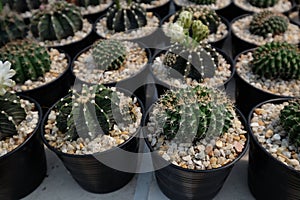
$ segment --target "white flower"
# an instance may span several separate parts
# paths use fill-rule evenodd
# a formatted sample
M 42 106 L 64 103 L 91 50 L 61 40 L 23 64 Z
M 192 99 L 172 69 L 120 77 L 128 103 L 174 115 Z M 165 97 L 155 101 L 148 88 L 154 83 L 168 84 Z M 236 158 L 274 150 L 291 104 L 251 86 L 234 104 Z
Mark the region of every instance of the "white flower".
M 184 28 L 178 23 L 170 23 L 168 27 L 167 26 L 167 30 L 165 30 L 165 34 L 169 37 L 170 37 L 173 42 L 182 42 L 185 38 L 186 37 L 185 34 Z
M 6 92 L 8 87 L 12 87 L 16 84 L 15 83 L 13 80 L 9 79 L 14 76 L 16 72 L 12 69 L 11 68 L 10 70 L 11 64 L 9 61 L 5 61 L 4 64 L 1 60 L 0 62 L 0 95 L 4 95 Z

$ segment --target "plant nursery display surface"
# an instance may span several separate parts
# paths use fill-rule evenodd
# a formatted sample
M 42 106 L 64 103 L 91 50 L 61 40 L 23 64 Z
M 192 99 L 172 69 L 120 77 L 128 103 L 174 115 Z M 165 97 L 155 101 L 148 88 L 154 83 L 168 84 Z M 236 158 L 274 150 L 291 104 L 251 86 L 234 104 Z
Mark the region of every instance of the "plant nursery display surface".
M 284 0 L 268 1 L 264 1 L 266 2 L 265 4 L 267 5 L 261 5 L 263 1 L 259 1 L 251 0 L 252 1 L 246 0 L 233 0 L 234 4 L 240 8 L 247 11 L 257 13 L 255 12 L 259 12 L 263 10 L 269 10 L 282 13 L 286 12 L 292 9 L 293 7 L 293 5 L 291 1 L 289 0 Z M 275 3 L 272 6 L 271 2 Z M 255 5 L 258 4 L 257 6 Z
M 208 2 L 204 1 L 203 0 L 203 4 L 201 0 L 200 0 L 198 4 L 198 5 L 201 4 L 201 6 L 206 7 L 208 7 L 212 9 L 216 10 L 224 8 L 229 5 L 231 4 L 231 0 L 220 0 L 206 1 Z M 174 3 L 179 6 L 193 6 L 197 5 L 196 0 L 174 0 Z

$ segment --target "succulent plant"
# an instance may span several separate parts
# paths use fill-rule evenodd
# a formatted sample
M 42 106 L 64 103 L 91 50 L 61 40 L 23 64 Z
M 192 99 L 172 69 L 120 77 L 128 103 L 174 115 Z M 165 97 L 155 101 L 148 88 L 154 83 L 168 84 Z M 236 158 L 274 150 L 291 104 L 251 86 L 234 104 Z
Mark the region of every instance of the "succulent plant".
M 107 28 L 114 31 L 115 32 L 121 32 L 139 28 L 145 26 L 147 23 L 146 12 L 139 4 L 130 1 L 124 4 L 122 4 L 117 0 L 116 0 L 114 5 L 108 10 L 106 17 Z
M 31 11 L 32 10 L 37 9 L 43 4 L 47 4 L 48 2 L 48 0 L 1 0 L 4 1 L 4 4 L 8 4 L 11 9 L 19 13 L 23 13 L 27 11 Z
M 49 54 L 46 48 L 41 46 L 34 42 L 29 40 L 19 40 L 13 41 L 8 43 L 0 49 L 0 60 L 8 60 L 12 63 L 13 69 L 17 72 L 13 79 L 18 83 L 23 83 L 27 80 L 36 80 L 46 72 L 49 71 L 51 63 Z
M 98 69 L 107 70 L 115 70 L 119 69 L 122 65 L 126 58 L 126 48 L 122 41 L 116 40 L 111 40 L 107 39 L 109 40 L 101 40 L 95 43 L 92 48 L 92 55 L 95 62 L 96 66 Z
M 160 97 L 158 101 L 155 104 L 153 109 L 157 108 L 157 111 L 150 117 L 150 121 L 156 121 L 158 126 L 157 128 L 161 131 L 161 135 L 163 135 L 170 140 L 175 138 L 185 142 L 196 142 L 204 137 L 219 136 L 226 132 L 231 126 L 233 115 L 233 108 L 232 104 L 220 90 L 209 88 L 199 85 L 199 86 L 182 88 L 175 90 L 170 90 Z
M 17 14 L 9 12 L 4 9 L 0 16 L 0 39 L 1 37 L 0 43 L 0 47 L 9 42 L 17 39 L 21 39 L 25 37 L 27 33 L 27 27 L 24 22 Z
M 300 52 L 299 48 L 295 45 L 284 42 L 271 42 L 264 45 L 260 46 L 253 51 L 253 59 L 250 64 L 253 72 L 254 73 L 262 77 L 274 79 L 279 78 L 284 80 L 295 79 L 300 79 Z
M 109 132 L 116 123 L 122 123 L 126 125 L 135 120 L 135 116 L 132 110 L 133 105 L 128 105 L 120 109 L 120 100 L 119 96 L 115 90 L 111 88 L 108 88 L 102 85 L 95 85 L 91 86 L 83 85 L 81 92 L 73 90 L 72 95 L 68 95 L 55 105 L 54 110 L 59 112 L 56 119 L 58 129 L 64 133 L 69 140 L 76 140 L 79 136 L 85 138 L 85 137 L 92 138 L 96 137 L 99 134 L 109 134 Z
M 188 0 L 196 4 L 201 5 L 209 5 L 217 3 L 216 2 L 216 0 Z
M 269 36 L 273 36 L 277 35 L 282 34 L 287 30 L 289 22 L 288 18 L 282 14 L 269 11 L 266 10 L 258 13 L 254 14 L 249 26 L 249 30 L 251 34 L 262 36 L 265 38 Z
M 290 100 L 288 105 L 287 105 L 281 110 L 280 115 L 280 122 L 281 124 L 288 134 L 289 140 L 290 143 L 295 145 L 296 147 L 300 147 L 300 100 L 299 98 L 297 99 Z
M 80 7 L 96 6 L 101 4 L 104 1 L 102 0 L 66 0 L 67 2 L 72 3 Z
M 278 0 L 248 0 L 249 3 L 254 6 L 260 8 L 266 8 L 271 7 L 278 3 Z
M 83 20 L 82 16 L 78 7 L 72 4 L 70 4 L 64 1 L 56 1 L 46 5 L 37 12 L 34 13 L 31 19 L 31 24 L 30 29 L 34 37 L 42 41 L 49 40 L 60 40 L 74 35 L 76 31 L 82 30 L 83 24 Z

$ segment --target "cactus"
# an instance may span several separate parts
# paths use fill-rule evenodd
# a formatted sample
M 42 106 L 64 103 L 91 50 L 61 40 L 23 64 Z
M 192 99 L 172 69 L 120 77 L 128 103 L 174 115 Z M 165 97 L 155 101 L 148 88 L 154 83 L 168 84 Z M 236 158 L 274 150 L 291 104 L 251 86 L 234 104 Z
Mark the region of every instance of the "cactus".
M 104 1 L 102 0 L 65 0 L 69 3 L 72 3 L 80 7 L 85 7 L 85 8 L 89 6 L 95 6 L 99 5 Z
M 271 7 L 278 3 L 278 0 L 248 0 L 249 3 L 254 6 L 260 8 L 266 8 Z
M 120 3 L 119 0 L 115 0 L 115 5 L 110 8 L 107 13 L 106 18 L 107 28 L 114 31 L 115 32 L 121 32 L 139 28 L 144 26 L 147 24 L 146 11 L 138 4 L 134 2 L 130 2 L 125 5 Z
M 253 54 L 253 59 L 250 64 L 252 68 L 252 72 L 262 77 L 274 79 L 279 78 L 284 80 L 295 79 L 300 79 L 300 52 L 299 48 L 295 45 L 284 42 L 270 42 L 263 45 L 254 50 Z
M 217 3 L 216 2 L 216 0 L 188 0 L 198 5 L 209 5 Z
M 24 12 L 33 10 L 37 9 L 43 4 L 47 4 L 48 2 L 48 0 L 1 0 L 4 1 L 4 4 L 8 4 L 11 10 L 15 11 L 19 13 L 24 13 Z
M 52 3 L 47 5 L 46 5 L 37 12 L 34 13 L 31 19 L 31 24 L 30 29 L 34 37 L 42 41 L 49 40 L 60 40 L 74 35 L 76 31 L 82 30 L 83 24 L 83 20 L 82 16 L 78 7 L 72 4 L 62 1 L 56 1 Z
M 92 48 L 92 55 L 95 62 L 96 66 L 98 69 L 107 70 L 116 70 L 120 68 L 126 58 L 126 48 L 122 41 L 114 40 L 101 40 L 97 42 L 96 42 Z
M 154 121 L 158 122 L 158 129 L 162 130 L 161 135 L 163 135 L 169 140 L 174 138 L 179 139 L 185 142 L 196 142 L 204 137 L 219 136 L 226 132 L 231 127 L 231 123 L 233 116 L 233 108 L 232 104 L 221 91 L 211 88 L 198 85 L 199 86 L 193 87 L 181 88 L 177 90 L 169 90 L 155 103 L 154 108 L 157 107 L 158 111 L 150 117 L 150 121 L 152 121 L 154 116 Z
M 18 39 L 21 39 L 25 37 L 27 33 L 27 27 L 22 19 L 16 14 L 9 13 L 4 9 L 2 14 L 0 16 L 0 39 L 1 37 L 0 43 L 0 47 L 11 41 Z
M 289 141 L 289 142 L 297 147 L 300 147 L 300 100 L 299 98 L 297 99 L 290 100 L 288 105 L 284 106 L 280 113 L 280 122 L 282 126 L 286 131 L 288 133 Z
M 14 79 L 17 83 L 23 84 L 26 80 L 36 80 L 46 72 L 49 71 L 51 63 L 49 54 L 46 48 L 41 46 L 34 42 L 29 40 L 19 40 L 8 43 L 0 49 L 0 60 L 8 60 L 12 62 L 13 68 L 16 72 Z
M 250 33 L 256 35 L 262 36 L 265 38 L 269 36 L 269 35 L 273 37 L 273 36 L 278 35 L 283 33 L 287 30 L 289 22 L 288 18 L 282 14 L 278 13 L 275 13 L 271 11 L 263 11 L 253 15 L 253 18 L 250 23 L 249 28 Z
M 119 106 L 121 102 L 119 97 L 117 93 L 112 89 L 106 87 L 102 85 L 95 85 L 91 86 L 83 85 L 81 93 L 73 90 L 73 94 L 68 96 L 64 98 L 59 102 L 55 105 L 54 110 L 59 112 L 56 119 L 58 129 L 64 133 L 69 140 L 76 140 L 79 136 L 84 137 L 94 138 L 98 134 L 102 133 L 107 135 L 116 123 L 116 120 L 126 125 L 135 120 L 135 116 L 131 109 L 133 105 L 128 105 L 121 110 Z

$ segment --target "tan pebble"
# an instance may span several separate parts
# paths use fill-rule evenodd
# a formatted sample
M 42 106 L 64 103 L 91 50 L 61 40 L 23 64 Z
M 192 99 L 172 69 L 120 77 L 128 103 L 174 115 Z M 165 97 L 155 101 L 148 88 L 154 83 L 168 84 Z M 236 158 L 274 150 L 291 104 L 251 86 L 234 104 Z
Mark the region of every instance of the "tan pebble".
M 259 120 L 258 123 L 260 126 L 264 126 L 266 124 L 261 120 Z
M 186 169 L 187 168 L 189 167 L 184 163 L 180 163 L 179 166 Z
M 235 158 L 234 154 L 230 154 L 229 157 L 229 159 L 234 160 Z
M 279 161 L 284 162 L 286 161 L 285 157 L 281 156 L 280 154 L 277 158 Z
M 235 141 L 234 146 L 237 152 L 242 152 L 242 151 L 244 147 L 241 143 L 237 142 L 236 143 Z
M 213 169 L 218 168 L 222 166 L 218 164 L 212 164 L 212 168 L 215 168 Z
M 213 146 L 209 144 L 208 144 L 205 149 L 206 154 L 211 154 L 213 150 Z
M 210 160 L 211 165 L 212 164 L 216 164 L 218 160 L 216 157 L 212 157 Z
M 81 142 L 79 145 L 79 146 L 81 150 L 84 146 Z
M 247 139 L 246 138 L 245 135 L 240 135 L 240 139 L 243 140 Z
M 291 165 L 295 166 L 299 166 L 300 164 L 298 160 L 294 159 L 289 159 L 291 160 L 288 160 Z
M 294 151 L 291 156 L 292 156 L 293 159 L 298 159 L 298 156 Z
M 274 132 L 270 129 L 268 129 L 265 134 L 266 139 L 267 138 L 271 138 L 273 136 Z
M 217 142 L 216 140 L 216 145 L 218 148 L 222 148 L 223 146 L 223 142 L 219 140 Z
M 240 136 L 239 135 L 235 135 L 234 137 L 233 135 L 233 139 L 237 141 L 240 141 Z
M 223 166 L 231 162 L 231 160 L 227 159 L 222 163 Z
M 264 113 L 264 109 L 257 108 L 256 110 L 255 108 L 255 113 L 259 115 L 263 114 Z

